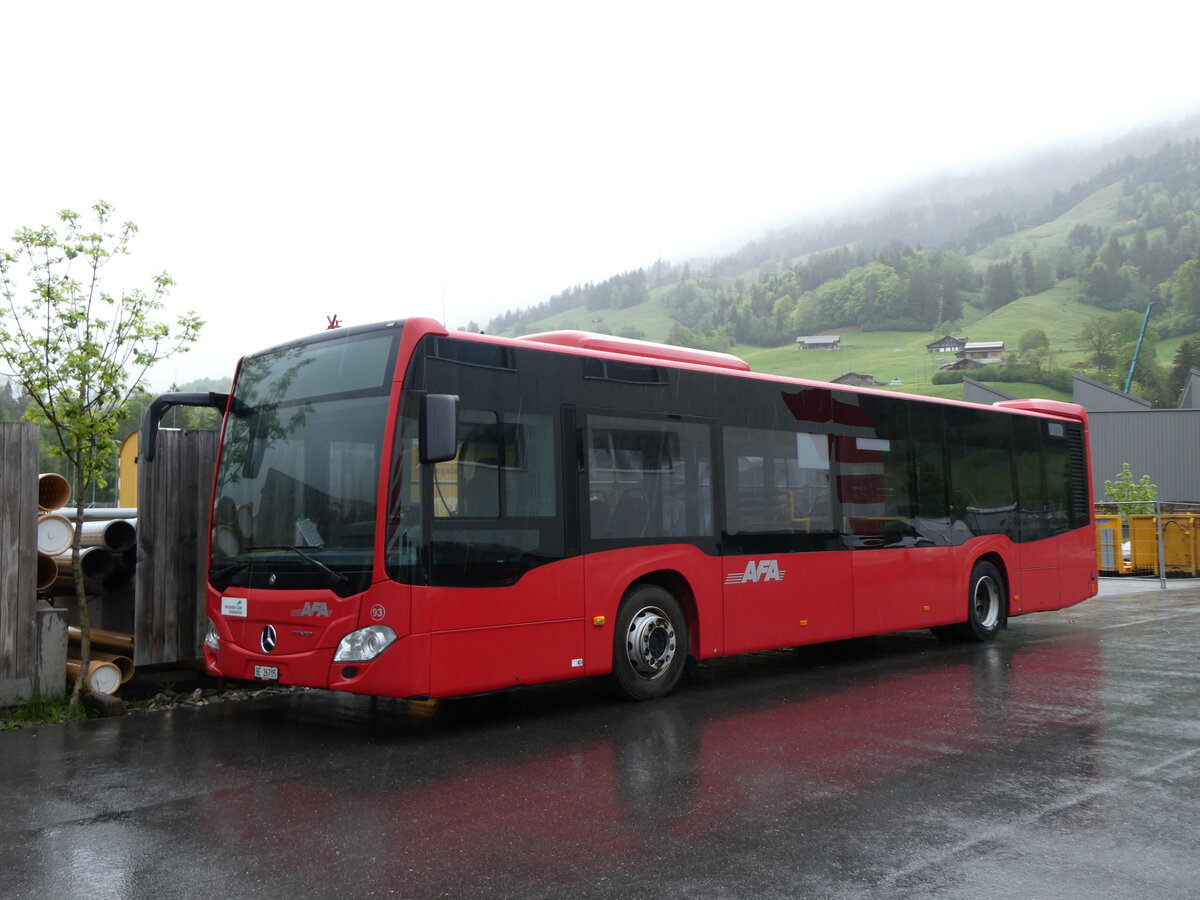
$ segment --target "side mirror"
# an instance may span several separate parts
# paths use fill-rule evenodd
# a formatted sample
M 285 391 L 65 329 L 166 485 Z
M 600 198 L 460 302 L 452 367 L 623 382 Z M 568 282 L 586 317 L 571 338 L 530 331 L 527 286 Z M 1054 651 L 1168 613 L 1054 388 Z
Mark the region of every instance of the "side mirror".
M 224 414 L 229 404 L 230 398 L 228 394 L 212 392 L 202 393 L 169 393 L 161 395 L 152 401 L 143 418 L 139 443 L 139 458 L 147 463 L 153 461 L 156 454 L 157 437 L 162 416 L 173 406 L 210 407 Z
M 436 394 L 428 394 L 422 398 L 419 427 L 419 457 L 421 463 L 436 463 L 451 460 L 457 455 L 457 432 L 459 399 L 458 395 Z

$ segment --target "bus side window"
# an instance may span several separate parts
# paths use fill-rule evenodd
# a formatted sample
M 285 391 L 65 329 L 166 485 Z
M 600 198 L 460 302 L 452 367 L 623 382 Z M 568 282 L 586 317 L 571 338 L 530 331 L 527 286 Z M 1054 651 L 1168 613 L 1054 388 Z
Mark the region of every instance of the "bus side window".
M 1047 510 L 1041 447 L 1041 432 L 1045 427 L 1041 421 L 1014 417 L 1014 456 L 1019 506 L 1018 524 L 1022 541 L 1040 540 L 1050 535 Z
M 464 475 L 460 481 L 459 504 L 458 514 L 463 517 L 484 518 L 496 518 L 499 514 L 499 488 L 498 479 L 499 459 L 494 456 L 481 456 L 463 465 Z
M 912 500 L 915 528 L 930 542 L 937 545 L 952 544 L 945 451 L 945 437 L 942 409 L 933 405 L 909 404 L 909 426 L 914 475 Z
M 387 514 L 387 566 L 393 578 L 410 582 L 416 579 L 421 539 L 421 495 L 417 424 L 416 416 L 404 415 L 398 419 L 389 486 Z
M 498 417 L 495 411 L 460 409 L 459 420 L 460 442 L 457 455 L 452 461 L 436 464 L 434 469 L 435 489 L 434 517 L 497 518 L 500 514 L 500 468 L 501 450 Z
M 951 509 L 970 535 L 991 534 L 1017 535 L 1017 502 L 1011 461 L 1013 436 L 1011 417 L 1003 413 L 963 408 L 948 408 L 946 412 L 946 433 L 949 450 Z
M 723 430 L 727 473 L 726 482 L 727 529 L 731 533 L 827 533 L 833 529 L 830 488 L 829 444 L 827 435 L 790 431 L 728 427 Z
M 1065 533 L 1071 527 L 1070 520 L 1071 470 L 1069 450 L 1066 435 L 1066 426 L 1058 422 L 1045 422 L 1043 435 L 1044 439 L 1043 447 L 1045 472 L 1045 488 L 1047 523 L 1050 535 Z
M 556 431 L 553 416 L 523 412 L 504 412 L 503 417 L 503 480 L 504 512 L 506 516 L 552 518 L 558 515 L 557 488 L 559 479 L 556 458 Z
M 600 416 L 588 416 L 587 434 L 589 535 L 593 538 L 655 539 L 705 535 L 712 533 L 711 463 L 708 426 L 676 421 Z

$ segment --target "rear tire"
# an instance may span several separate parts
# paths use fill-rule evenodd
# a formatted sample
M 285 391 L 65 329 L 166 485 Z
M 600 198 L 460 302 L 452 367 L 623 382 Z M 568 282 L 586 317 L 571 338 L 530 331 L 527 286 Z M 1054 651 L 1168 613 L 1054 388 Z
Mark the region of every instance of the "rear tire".
M 967 618 L 964 622 L 932 630 L 939 639 L 949 638 L 961 641 L 981 643 L 992 641 L 997 637 L 1004 621 L 1007 604 L 1007 589 L 1003 578 L 996 566 L 989 562 L 980 560 L 973 567 L 969 581 L 967 600 Z
M 686 620 L 678 601 L 670 592 L 656 585 L 643 585 L 634 589 L 623 601 L 617 615 L 613 649 L 613 681 L 619 693 L 627 698 L 640 701 L 664 696 L 672 691 L 680 681 L 687 663 L 689 643 Z

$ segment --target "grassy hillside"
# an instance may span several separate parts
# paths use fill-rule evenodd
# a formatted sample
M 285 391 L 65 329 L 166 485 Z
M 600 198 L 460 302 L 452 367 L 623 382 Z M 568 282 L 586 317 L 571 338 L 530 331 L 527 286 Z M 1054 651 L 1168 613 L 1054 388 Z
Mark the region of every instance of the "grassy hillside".
M 635 329 L 645 335 L 646 340 L 664 341 L 674 322 L 656 296 L 652 295 L 651 300 L 640 305 L 618 310 L 608 309 L 591 311 L 582 306 L 542 319 L 529 328 L 521 329 L 522 333 L 529 333 L 552 330 L 581 330 L 605 333 L 617 333 L 627 329 Z
M 840 350 L 830 351 L 802 351 L 793 346 L 766 349 L 742 346 L 734 347 L 731 352 L 742 357 L 757 371 L 827 381 L 850 372 L 873 375 L 880 383 L 898 379 L 907 389 L 923 383 L 928 385 L 936 367 L 936 358 L 925 351 L 925 346 L 932 338 L 925 332 L 843 332 Z
M 986 248 L 973 255 L 973 261 L 982 264 L 1015 256 L 1027 251 L 1036 256 L 1040 254 L 1051 257 L 1067 244 L 1067 237 L 1075 226 L 1081 224 L 1108 229 L 1117 223 L 1117 202 L 1121 195 L 1122 185 L 1118 182 L 1102 188 L 1084 199 L 1058 218 L 1039 226 L 1023 230 L 995 241 Z
M 925 348 L 932 338 L 926 333 L 905 332 L 843 333 L 843 348 L 836 351 L 802 351 L 792 347 L 766 349 L 736 346 L 732 351 L 747 361 L 755 371 L 830 382 L 849 372 L 870 375 L 891 389 L 924 395 L 962 399 L 962 385 L 933 385 L 931 376 L 938 371 L 938 357 L 928 353 Z M 1070 400 L 1069 396 L 1046 386 L 1017 383 L 1000 383 L 995 385 L 998 389 L 1015 396 Z M 1064 353 L 1063 357 L 1068 358 L 1079 353 Z M 890 385 L 894 381 L 900 382 L 899 386 Z M 1003 337 L 993 338 L 983 338 L 1009 340 Z
M 1084 322 L 1106 312 L 1079 301 L 1076 279 L 1065 279 L 1055 287 L 1034 296 L 1023 297 L 982 318 L 970 326 L 968 336 L 973 340 L 1004 340 L 1008 349 L 1016 350 L 1022 335 L 1035 328 L 1046 332 L 1051 348 L 1059 354 L 1059 362 L 1064 365 L 1081 360 L 1085 356 L 1078 343 L 1078 335 Z
M 819 265 L 790 268 L 800 257 L 769 244 L 750 246 L 731 257 L 705 265 L 656 271 L 647 302 L 621 309 L 562 309 L 562 303 L 545 306 L 560 311 L 533 322 L 537 308 L 526 311 L 515 335 L 554 329 L 583 329 L 666 341 L 677 324 L 664 300 L 708 340 L 746 340 L 756 342 L 728 348 L 760 372 L 829 381 L 852 371 L 895 389 L 937 396 L 961 397 L 961 385 L 936 386 L 931 383 L 942 361 L 924 349 L 944 331 L 865 331 L 850 326 L 825 332 L 842 335 L 838 351 L 798 351 L 792 332 L 778 335 L 784 346 L 765 349 L 779 323 L 857 321 L 844 313 L 852 309 L 879 324 L 929 321 L 929 316 L 895 314 L 896 297 L 912 296 L 887 287 L 887 278 L 900 279 L 913 257 L 936 273 L 937 259 L 903 242 L 870 258 L 872 281 L 893 306 L 873 306 L 875 296 L 856 286 L 867 283 L 867 249 L 831 239 Z M 989 227 L 963 230 L 963 253 L 994 234 L 1002 235 L 959 261 L 981 275 L 985 293 L 996 297 L 996 273 L 1015 269 L 1017 286 L 1037 280 L 1043 284 L 1056 271 L 1080 271 L 1088 281 L 1088 291 L 1109 309 L 1082 302 L 1083 288 L 1076 277 L 1062 279 L 1048 290 L 1018 299 L 990 313 L 979 305 L 982 295 L 968 293 L 954 332 L 975 341 L 1003 341 L 1008 352 L 1017 352 L 1022 336 L 1035 328 L 1047 334 L 1055 368 L 1078 367 L 1088 356 L 1078 337 L 1085 323 L 1131 302 L 1130 296 L 1157 296 L 1159 281 L 1138 284 L 1136 264 L 1119 269 L 1126 287 L 1114 289 L 1115 275 L 1105 282 L 1096 274 L 1105 253 L 1131 252 L 1135 231 L 1147 272 L 1157 279 L 1165 277 L 1153 266 L 1165 251 L 1163 221 L 1174 222 L 1175 235 L 1200 232 L 1200 205 L 1194 201 L 1199 189 L 1169 198 L 1160 180 L 1179 175 L 1182 164 L 1165 149 L 1155 159 L 1152 173 L 1131 174 L 1138 166 L 1110 167 L 1057 199 L 1047 214 L 1075 203 L 1051 221 L 1009 234 L 1016 223 L 1044 218 L 979 198 L 958 210 Z M 1006 393 L 1067 399 L 1061 393 L 1039 385 L 997 384 Z M 1165 369 L 1187 335 L 1159 343 L 1156 361 Z M 1022 273 L 1020 259 L 1027 252 L 1036 267 L 1034 276 Z M 1158 242 L 1159 257 L 1146 256 L 1147 241 Z M 860 298 L 860 305 L 833 306 L 849 296 Z M 1114 252 L 1104 242 L 1130 235 Z M 872 223 L 879 229 L 896 224 L 887 218 Z M 1083 224 L 1079 237 L 1069 242 L 1072 231 Z M 1117 258 L 1110 271 L 1116 273 L 1124 261 Z M 561 297 L 572 302 L 579 290 Z M 957 275 L 964 286 L 973 279 Z
M 936 386 L 930 381 L 938 369 L 938 358 L 926 352 L 926 345 L 941 335 L 927 332 L 851 331 L 841 332 L 842 348 L 836 351 L 800 351 L 793 345 L 774 348 L 735 346 L 729 351 L 745 359 L 758 372 L 829 381 L 851 371 L 870 375 L 883 384 L 899 380 L 899 390 L 933 396 L 961 398 L 961 385 Z M 1059 365 L 1065 366 L 1084 358 L 1075 338 L 1083 321 L 1102 312 L 1079 301 L 1073 278 L 1035 296 L 1022 298 L 988 315 L 969 305 L 963 330 L 972 340 L 1001 340 L 1015 350 L 1023 333 L 1038 327 L 1046 332 Z M 656 296 L 648 302 L 628 309 L 592 311 L 579 307 L 542 320 L 529 327 L 528 332 L 563 329 L 578 329 L 608 333 L 637 328 L 648 340 L 665 341 L 673 322 Z M 1040 385 L 996 385 L 1009 393 L 1063 399 L 1070 398 Z
M 931 380 L 938 367 L 938 358 L 926 352 L 926 345 L 941 335 L 927 332 L 852 331 L 841 332 L 842 348 L 836 351 L 800 351 L 793 345 L 774 348 L 735 346 L 730 351 L 743 358 L 758 372 L 829 381 L 849 372 L 871 375 L 884 385 L 894 380 L 901 382 L 902 390 L 930 395 L 961 397 L 961 385 L 933 386 Z M 1073 283 L 1065 282 L 1036 296 L 1022 298 L 987 316 L 970 306 L 972 323 L 962 330 L 973 340 L 1002 340 L 1014 350 L 1025 331 L 1038 327 L 1046 332 L 1060 365 L 1067 365 L 1084 357 L 1075 340 L 1082 322 L 1100 311 L 1077 301 Z M 535 330 L 575 328 L 612 333 L 630 327 L 640 329 L 648 340 L 664 341 L 673 322 L 654 298 L 649 303 L 623 310 L 606 310 L 590 316 L 581 308 L 540 321 Z M 1052 389 L 1023 387 L 1029 396 L 1050 396 Z

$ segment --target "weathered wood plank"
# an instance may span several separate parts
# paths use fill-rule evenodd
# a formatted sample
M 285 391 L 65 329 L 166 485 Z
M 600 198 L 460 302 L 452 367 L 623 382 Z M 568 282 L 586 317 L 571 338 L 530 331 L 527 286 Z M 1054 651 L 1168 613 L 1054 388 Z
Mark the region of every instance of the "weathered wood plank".
M 206 431 L 160 432 L 156 459 L 151 463 L 138 465 L 139 504 L 137 581 L 135 605 L 135 663 L 139 665 L 177 662 L 202 657 L 201 644 L 206 568 L 207 532 L 213 470 L 217 447 L 218 433 Z
M 37 425 L 25 423 L 0 423 L 0 681 L 31 677 L 36 667 L 36 563 L 37 491 L 39 449 Z

